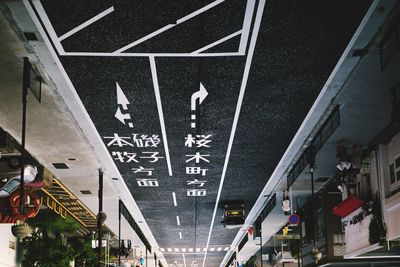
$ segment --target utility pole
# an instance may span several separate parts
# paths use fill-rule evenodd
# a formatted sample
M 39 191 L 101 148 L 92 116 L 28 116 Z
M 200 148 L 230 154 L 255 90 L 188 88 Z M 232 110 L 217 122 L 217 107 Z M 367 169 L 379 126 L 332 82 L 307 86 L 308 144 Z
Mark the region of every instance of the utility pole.
M 22 116 L 22 122 L 21 145 L 21 155 L 20 188 L 20 215 L 24 214 L 25 195 L 24 178 L 24 167 L 26 159 L 25 145 L 26 125 L 26 119 L 27 99 L 28 89 L 30 77 L 30 64 L 28 58 L 24 56 L 23 61 L 23 75 L 22 98 L 22 103 L 23 107 Z
M 102 238 L 102 225 L 104 221 L 103 212 L 103 173 L 100 168 L 99 171 L 99 188 L 98 192 L 99 206 L 99 211 L 97 216 L 97 220 L 98 240 L 98 267 L 101 267 L 101 258 Z
M 119 218 L 118 216 L 119 222 L 119 231 L 118 235 L 119 239 L 118 237 L 119 242 L 118 249 L 118 266 L 121 266 L 121 200 L 119 200 L 119 208 L 118 206 L 119 214 Z

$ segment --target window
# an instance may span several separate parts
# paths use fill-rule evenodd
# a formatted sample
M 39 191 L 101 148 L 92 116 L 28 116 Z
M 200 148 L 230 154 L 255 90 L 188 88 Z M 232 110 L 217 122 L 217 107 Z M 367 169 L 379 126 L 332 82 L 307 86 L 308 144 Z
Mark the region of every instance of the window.
M 395 184 L 399 182 L 400 182 L 400 156 L 398 156 L 395 160 L 389 167 L 390 181 L 391 185 Z
M 394 164 L 391 164 L 390 167 L 390 178 L 391 184 L 395 183 L 396 181 L 395 173 L 394 168 Z

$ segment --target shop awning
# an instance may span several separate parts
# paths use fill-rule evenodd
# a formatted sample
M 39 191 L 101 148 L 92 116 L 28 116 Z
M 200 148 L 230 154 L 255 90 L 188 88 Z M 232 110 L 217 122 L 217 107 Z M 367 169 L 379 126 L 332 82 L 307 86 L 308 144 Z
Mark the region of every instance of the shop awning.
M 343 218 L 355 210 L 359 208 L 363 205 L 364 201 L 355 197 L 356 196 L 349 196 L 349 197 L 340 203 L 332 209 L 332 213 Z

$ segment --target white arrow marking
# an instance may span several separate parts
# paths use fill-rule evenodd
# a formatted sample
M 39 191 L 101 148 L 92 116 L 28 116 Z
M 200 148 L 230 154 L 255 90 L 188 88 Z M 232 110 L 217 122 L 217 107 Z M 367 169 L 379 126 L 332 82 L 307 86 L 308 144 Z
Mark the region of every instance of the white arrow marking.
M 127 110 L 127 105 L 130 104 L 130 103 L 126 97 L 118 83 L 116 81 L 117 96 L 117 100 L 118 104 L 122 105 L 123 109 L 126 110 Z
M 192 111 L 196 110 L 196 100 L 199 99 L 199 105 L 203 102 L 206 97 L 207 97 L 208 93 L 204 86 L 200 82 L 200 87 L 199 91 L 196 92 L 192 95 L 191 100 L 191 109 Z
M 125 125 L 125 120 L 127 120 L 131 119 L 130 114 L 122 114 L 122 113 L 119 107 L 118 108 L 115 114 L 115 117 Z

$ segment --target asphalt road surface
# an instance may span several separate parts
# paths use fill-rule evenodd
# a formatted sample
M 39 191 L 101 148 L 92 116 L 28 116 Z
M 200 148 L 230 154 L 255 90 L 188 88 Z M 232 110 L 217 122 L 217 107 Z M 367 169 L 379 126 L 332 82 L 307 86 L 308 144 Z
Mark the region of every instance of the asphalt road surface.
M 322 1 L 318 0 L 301 1 L 285 0 L 152 1 L 93 0 L 87 1 L 43 0 L 31 3 L 47 32 L 70 79 L 142 212 L 168 262 L 180 264 L 196 262 L 202 266 L 207 247 L 206 267 L 218 267 L 238 230 L 225 230 L 222 224 L 222 203 L 229 200 L 245 200 L 246 212 L 250 210 L 319 93 L 360 22 L 371 1 L 357 0 Z

